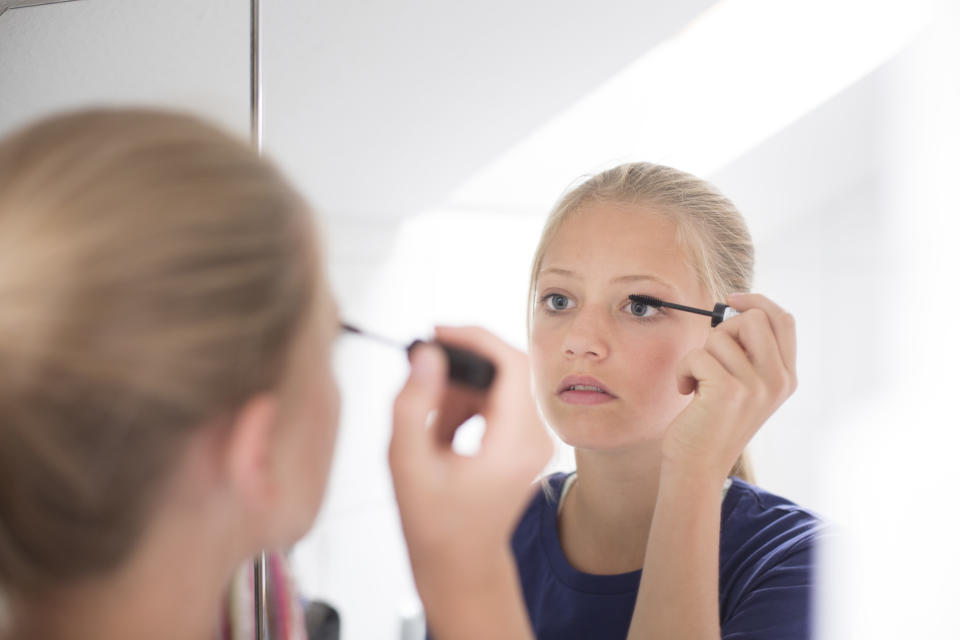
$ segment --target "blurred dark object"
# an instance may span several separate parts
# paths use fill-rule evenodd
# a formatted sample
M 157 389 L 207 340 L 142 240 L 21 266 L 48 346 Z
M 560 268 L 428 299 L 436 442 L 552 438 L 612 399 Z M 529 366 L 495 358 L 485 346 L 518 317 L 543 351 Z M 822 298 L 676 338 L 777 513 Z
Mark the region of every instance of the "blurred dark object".
M 340 634 L 340 620 L 337 611 L 325 603 L 318 601 L 310 601 L 305 604 L 304 611 L 305 622 L 308 640 L 339 640 Z

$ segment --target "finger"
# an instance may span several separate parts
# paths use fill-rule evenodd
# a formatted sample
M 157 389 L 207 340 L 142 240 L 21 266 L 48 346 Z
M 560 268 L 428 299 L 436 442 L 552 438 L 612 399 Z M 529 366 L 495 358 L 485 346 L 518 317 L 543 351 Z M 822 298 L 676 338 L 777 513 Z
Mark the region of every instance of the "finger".
M 717 327 L 717 331 L 726 333 L 731 336 L 741 344 L 748 358 L 758 368 L 768 368 L 772 366 L 784 366 L 776 336 L 766 313 L 759 308 L 749 309 L 726 321 Z
M 746 353 L 742 344 L 726 329 L 710 332 L 704 348 L 733 376 L 752 386 L 758 376 L 756 369 Z
M 445 343 L 467 349 L 496 361 L 510 358 L 516 350 L 498 337 L 486 330 L 479 327 L 462 327 L 438 326 L 434 328 L 437 340 Z
M 518 389 L 529 389 L 529 366 L 526 354 L 516 349 L 486 330 L 476 327 L 436 327 L 436 340 L 470 351 L 487 358 L 495 365 L 496 373 L 492 385 L 485 395 L 485 401 L 479 412 L 488 417 L 501 411 L 508 410 Z
M 677 372 L 677 382 L 680 393 L 684 395 L 697 391 L 701 391 L 704 387 L 711 385 L 718 386 L 722 380 L 730 375 L 720 362 L 705 349 L 700 348 L 688 352 L 680 361 Z
M 436 420 L 433 425 L 436 441 L 442 445 L 449 446 L 452 442 L 457 429 L 471 417 L 482 411 L 485 398 L 483 393 L 465 387 L 461 385 L 448 385 L 442 397 Z
M 536 409 L 531 386 L 529 362 L 525 353 L 511 346 L 486 330 L 474 327 L 436 327 L 436 338 L 446 343 L 472 351 L 491 360 L 497 369 L 497 374 L 478 411 L 486 420 L 486 430 L 482 441 L 481 456 L 510 455 L 510 451 L 519 448 L 527 448 L 531 450 L 546 450 L 544 439 L 548 440 Z M 553 443 L 547 443 L 551 449 Z
M 727 303 L 734 308 L 742 312 L 754 308 L 763 310 L 767 315 L 776 337 L 782 361 L 795 381 L 796 377 L 797 344 L 796 335 L 796 325 L 794 316 L 762 294 L 738 293 L 727 296 Z
M 721 328 L 723 332 L 730 333 L 744 348 L 747 355 L 754 364 L 758 375 L 765 387 L 778 397 L 793 389 L 795 385 L 795 377 L 788 369 L 783 361 L 778 342 L 767 313 L 760 308 L 752 308 L 726 322 L 728 326 Z M 752 383 L 749 388 L 758 389 Z
M 446 364 L 444 355 L 438 347 L 424 344 L 414 348 L 410 355 L 411 371 L 409 378 L 394 401 L 393 420 L 394 428 L 389 451 L 391 466 L 395 467 L 408 461 L 422 460 L 427 453 L 431 435 L 426 428 L 429 415 L 440 405 L 446 384 Z

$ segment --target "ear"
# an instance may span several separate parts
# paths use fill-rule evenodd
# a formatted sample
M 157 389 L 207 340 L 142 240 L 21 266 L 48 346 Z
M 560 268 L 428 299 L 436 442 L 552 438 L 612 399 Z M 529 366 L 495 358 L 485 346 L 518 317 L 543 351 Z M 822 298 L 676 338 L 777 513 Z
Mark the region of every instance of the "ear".
M 269 393 L 261 393 L 247 400 L 239 409 L 230 428 L 226 446 L 226 466 L 228 481 L 245 508 L 255 515 L 263 522 L 267 521 L 277 498 L 278 486 L 273 461 L 272 449 L 278 414 L 276 397 Z

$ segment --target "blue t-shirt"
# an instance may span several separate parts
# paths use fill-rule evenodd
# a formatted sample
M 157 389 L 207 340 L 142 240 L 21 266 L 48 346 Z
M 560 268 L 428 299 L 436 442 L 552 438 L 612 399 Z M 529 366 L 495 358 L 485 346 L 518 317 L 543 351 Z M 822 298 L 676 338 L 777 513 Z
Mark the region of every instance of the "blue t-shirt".
M 823 525 L 817 516 L 789 501 L 734 477 L 721 506 L 719 610 L 723 640 L 807 640 L 810 636 L 810 608 L 813 573 L 813 543 Z M 513 534 L 512 545 L 529 614 L 537 640 L 623 640 L 627 635 L 642 571 L 613 575 L 592 575 L 577 570 L 567 562 L 557 532 L 557 501 L 567 474 L 557 473 L 548 478 L 553 498 L 538 491 Z

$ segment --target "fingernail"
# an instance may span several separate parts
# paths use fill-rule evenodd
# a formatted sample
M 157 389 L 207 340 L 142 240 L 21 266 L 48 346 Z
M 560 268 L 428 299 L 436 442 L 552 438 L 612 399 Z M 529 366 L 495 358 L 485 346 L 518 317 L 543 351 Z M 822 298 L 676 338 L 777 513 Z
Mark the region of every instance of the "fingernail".
M 735 299 L 741 298 L 749 294 L 747 293 L 749 292 L 736 292 L 728 294 L 728 299 L 732 298 Z
M 429 378 L 436 370 L 438 366 L 436 348 L 424 344 L 417 347 L 413 352 L 411 358 L 411 375 L 416 379 L 422 379 Z

